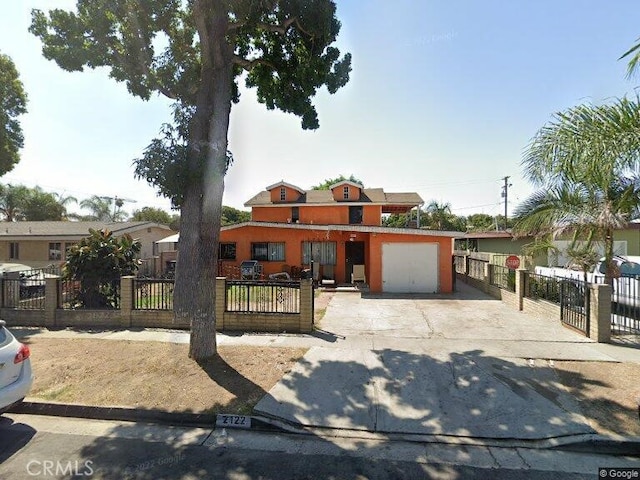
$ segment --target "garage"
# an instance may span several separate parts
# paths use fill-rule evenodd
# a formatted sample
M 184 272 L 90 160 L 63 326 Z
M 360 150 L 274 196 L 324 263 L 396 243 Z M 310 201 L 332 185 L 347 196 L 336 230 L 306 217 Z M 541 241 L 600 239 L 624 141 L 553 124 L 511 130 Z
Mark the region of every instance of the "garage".
M 434 293 L 438 291 L 439 282 L 438 275 L 438 243 L 382 243 L 382 292 L 397 293 Z

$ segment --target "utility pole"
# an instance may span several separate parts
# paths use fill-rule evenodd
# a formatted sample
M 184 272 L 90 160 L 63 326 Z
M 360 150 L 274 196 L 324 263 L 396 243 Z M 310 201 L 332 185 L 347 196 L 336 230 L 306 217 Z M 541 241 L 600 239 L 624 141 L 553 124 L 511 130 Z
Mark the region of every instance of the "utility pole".
M 508 182 L 509 176 L 504 176 L 506 177 L 503 177 L 504 184 L 502 188 L 503 190 L 501 195 L 504 199 L 504 229 L 506 232 L 507 228 L 508 222 L 507 218 L 508 216 L 507 210 L 508 206 L 508 188 L 512 186 L 513 185 Z

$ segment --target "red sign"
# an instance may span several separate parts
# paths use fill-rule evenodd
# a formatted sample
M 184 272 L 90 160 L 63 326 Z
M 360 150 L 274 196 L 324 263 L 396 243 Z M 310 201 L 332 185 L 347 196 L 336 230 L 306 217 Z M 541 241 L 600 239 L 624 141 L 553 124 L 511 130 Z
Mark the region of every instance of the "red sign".
M 513 270 L 518 269 L 520 265 L 520 262 L 519 257 L 515 256 L 516 255 L 511 255 L 506 258 L 505 263 L 506 267 Z

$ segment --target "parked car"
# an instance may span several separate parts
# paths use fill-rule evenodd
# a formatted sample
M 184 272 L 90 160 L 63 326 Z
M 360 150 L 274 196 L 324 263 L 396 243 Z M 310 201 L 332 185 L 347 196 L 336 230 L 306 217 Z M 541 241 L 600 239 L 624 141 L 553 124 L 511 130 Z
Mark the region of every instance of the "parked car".
M 22 401 L 30 390 L 33 382 L 33 376 L 30 359 L 30 351 L 28 346 L 18 341 L 6 327 L 4 321 L 0 319 L 0 413 L 4 412 L 14 405 Z
M 627 307 L 640 308 L 640 256 L 623 256 L 617 255 L 612 258 L 615 274 L 613 280 L 613 286 L 612 298 L 614 306 L 621 305 Z M 568 266 L 568 268 L 550 267 L 535 267 L 535 273 L 546 276 L 569 279 L 580 281 L 584 279 L 584 273 L 575 268 L 575 266 Z M 606 268 L 605 259 L 601 258 L 591 271 L 586 273 L 586 280 L 590 283 L 604 283 Z
M 15 263 L 2 263 L 0 266 L 0 274 L 5 278 L 12 280 L 20 279 L 20 286 L 19 291 L 20 295 L 20 299 L 31 298 L 44 295 L 46 278 L 55 277 L 55 275 L 45 272 L 44 269 L 35 269 L 27 265 Z

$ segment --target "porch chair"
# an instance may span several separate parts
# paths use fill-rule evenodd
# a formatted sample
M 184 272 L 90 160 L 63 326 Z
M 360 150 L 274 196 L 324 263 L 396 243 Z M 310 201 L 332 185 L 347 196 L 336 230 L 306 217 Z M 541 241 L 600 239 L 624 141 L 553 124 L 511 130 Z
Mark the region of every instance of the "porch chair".
M 353 271 L 351 277 L 351 283 L 362 282 L 366 282 L 365 273 L 365 265 L 358 265 L 354 264 L 353 267 Z

